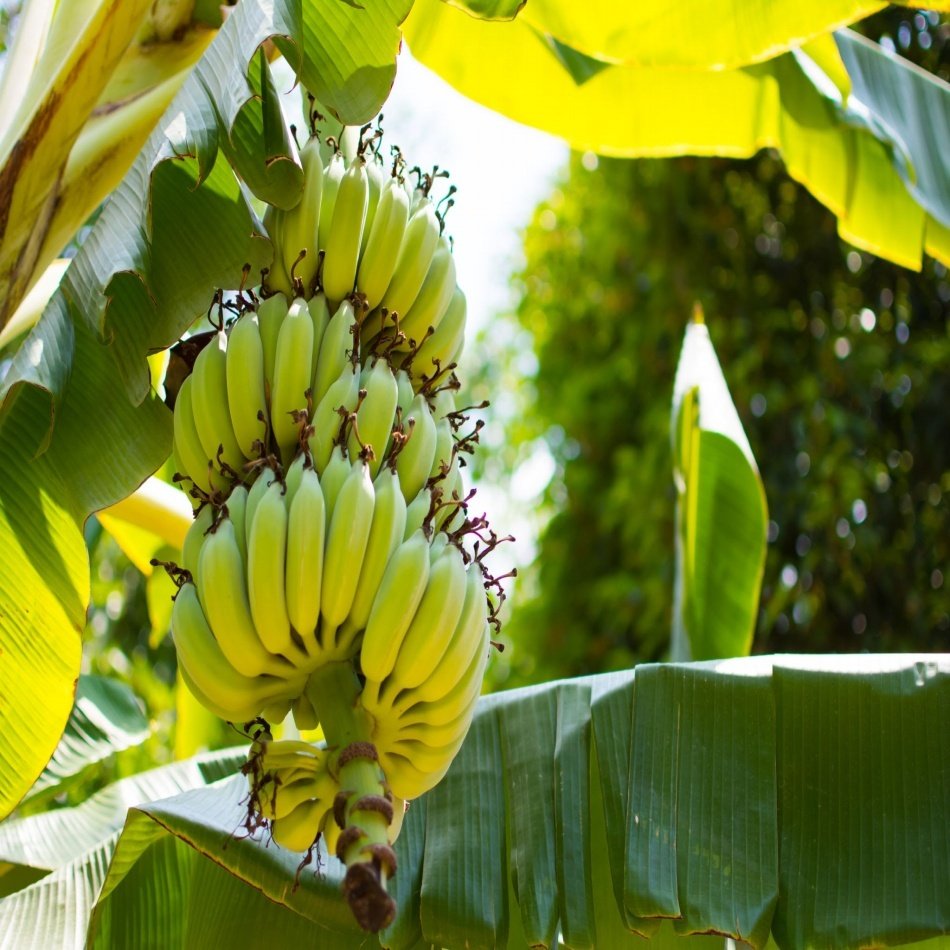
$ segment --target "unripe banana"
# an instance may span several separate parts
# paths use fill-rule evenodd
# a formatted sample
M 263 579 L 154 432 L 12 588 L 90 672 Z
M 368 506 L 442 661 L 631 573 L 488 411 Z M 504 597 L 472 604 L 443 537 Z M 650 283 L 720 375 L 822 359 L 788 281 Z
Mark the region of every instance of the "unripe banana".
M 466 299 L 460 288 L 456 287 L 450 303 L 435 331 L 420 347 L 413 358 L 411 372 L 417 379 L 437 377 L 446 371 L 456 353 L 464 340 L 466 316 Z
M 395 373 L 399 394 L 397 404 L 402 413 L 403 422 L 404 421 L 416 394 L 413 388 L 411 377 L 405 369 L 398 369 Z
M 290 463 L 300 446 L 301 424 L 295 417 L 294 412 L 301 410 L 308 411 L 307 393 L 311 386 L 311 360 L 313 345 L 313 325 L 305 299 L 297 298 L 290 307 L 281 327 L 276 354 L 275 377 L 271 406 L 271 422 L 275 439 L 285 465 Z
M 272 205 L 268 205 L 264 214 L 263 223 L 266 231 L 271 240 L 274 253 L 273 261 L 269 269 L 264 285 L 269 291 L 285 293 L 289 296 L 293 293 L 290 279 L 283 262 L 282 242 L 282 228 L 284 212 Z
M 368 307 L 372 310 L 379 304 L 385 294 L 394 273 L 409 217 L 409 197 L 398 179 L 390 178 L 383 187 L 371 229 L 367 224 L 368 237 L 361 258 L 356 281 L 357 289 L 366 296 Z
M 283 321 L 288 311 L 288 298 L 282 293 L 278 293 L 259 302 L 257 313 L 264 358 L 265 390 L 268 405 L 271 404 L 274 384 L 278 338 Z
M 315 393 L 316 377 L 316 369 L 322 341 L 331 317 L 326 295 L 321 291 L 308 300 L 308 307 L 313 325 L 313 342 L 311 358 L 311 387 Z M 313 400 L 316 402 L 316 395 Z
M 421 342 L 430 327 L 437 329 L 453 297 L 456 287 L 456 267 L 450 244 L 446 238 L 441 237 L 427 274 L 418 295 L 409 311 L 405 314 L 400 322 L 400 328 L 410 341 Z
M 265 673 L 288 677 L 296 676 L 294 668 L 286 661 L 271 654 L 263 646 L 252 618 L 245 581 L 245 565 L 237 542 L 234 525 L 226 518 L 219 522 L 214 532 L 208 536 L 201 550 L 196 577 L 199 599 L 210 627 L 216 638 L 222 652 L 232 666 L 244 676 L 255 677 Z
M 482 573 L 477 563 L 471 563 L 466 570 L 466 580 L 465 597 L 460 617 L 447 649 L 430 676 L 412 691 L 420 702 L 435 702 L 459 684 L 473 663 L 479 650 L 484 649 L 484 632 L 487 628 L 488 606 Z
M 289 697 L 276 701 L 264 707 L 261 712 L 261 716 L 270 724 L 277 726 L 282 724 L 286 718 L 292 705 L 292 701 Z
M 309 296 L 319 265 L 317 241 L 318 224 L 323 190 L 324 170 L 317 137 L 311 137 L 299 154 L 304 173 L 304 187 L 300 202 L 291 210 L 284 212 L 281 230 L 281 242 L 285 271 L 302 281 L 305 295 Z M 306 251 L 305 257 L 298 262 L 301 250 Z
M 284 477 L 285 489 L 284 502 L 289 512 L 295 494 L 301 483 L 304 472 L 309 467 L 307 461 L 305 454 L 300 453 L 286 471 Z
M 214 518 L 215 510 L 211 504 L 205 504 L 196 515 L 186 534 L 182 549 L 182 567 L 190 573 L 194 579 L 197 572 L 198 557 Z
M 275 789 L 268 804 L 269 806 L 264 813 L 268 817 L 279 821 L 288 816 L 300 806 L 309 802 L 321 802 L 326 807 L 328 803 L 320 798 L 317 784 L 312 774 L 291 782 L 283 782 Z
M 443 417 L 436 422 L 436 444 L 431 468 L 429 474 L 429 478 L 438 478 L 442 476 L 447 476 L 454 461 L 454 451 L 455 441 L 454 432 L 450 421 L 447 417 Z
M 228 661 L 214 637 L 203 611 L 194 585 L 186 583 L 179 589 L 172 612 L 172 633 L 180 664 L 202 695 L 206 696 L 217 708 L 227 713 L 229 718 L 242 719 L 252 710 L 250 719 L 267 704 L 294 687 L 286 680 L 267 677 L 247 677 L 238 672 Z
M 300 731 L 309 731 L 318 728 L 319 724 L 318 718 L 308 697 L 305 692 L 295 700 L 292 708 L 295 724 Z
M 251 721 L 261 714 L 263 708 L 255 695 L 244 695 L 235 699 L 235 705 L 226 706 L 212 699 L 201 689 L 190 675 L 179 658 L 178 673 L 187 688 L 200 704 L 214 715 L 224 720 L 236 723 L 243 723 Z
M 227 336 L 220 330 L 209 343 L 203 347 L 195 361 L 193 372 L 192 403 L 198 434 L 205 454 L 217 463 L 219 447 L 223 449 L 221 459 L 239 472 L 242 468 L 244 459 L 234 434 L 228 409 L 226 366 Z
M 386 714 L 410 721 L 427 721 L 440 726 L 455 719 L 476 702 L 483 686 L 484 672 L 488 661 L 490 644 L 489 637 L 490 627 L 486 624 L 481 633 L 481 641 L 472 661 L 459 680 L 453 684 L 432 683 L 431 692 L 435 692 L 442 688 L 446 689 L 438 698 L 430 701 L 420 701 L 417 690 L 405 690 L 396 696 L 390 695 L 388 701 L 376 704 L 382 709 L 389 708 Z
M 269 487 L 260 500 L 249 527 L 247 581 L 251 613 L 261 641 L 271 653 L 284 655 L 296 663 L 307 659 L 292 640 L 285 593 L 285 571 L 288 516 L 283 497 L 283 487 L 278 481 Z
M 378 155 L 372 155 L 366 162 L 366 168 L 368 191 L 367 211 L 361 241 L 361 255 L 366 246 L 378 208 L 383 189 L 389 177 Z
M 244 550 L 246 551 L 250 536 L 250 531 L 258 505 L 271 484 L 278 480 L 276 473 L 269 468 L 265 468 L 261 472 L 249 491 L 248 497 L 245 507 L 245 541 Z
M 336 198 L 331 226 L 324 245 L 325 253 L 322 276 L 323 289 L 331 303 L 339 302 L 354 290 L 362 234 L 368 203 L 368 181 L 363 159 L 357 158 L 347 169 L 341 179 Z
M 264 442 L 266 435 L 266 422 L 259 417 L 260 412 L 266 421 L 267 405 L 265 385 L 264 353 L 257 314 L 247 312 L 232 325 L 228 342 L 226 364 L 227 400 L 236 440 L 243 455 L 249 459 L 257 458 L 261 453 L 257 442 Z
M 346 619 L 352 604 L 372 525 L 375 500 L 375 490 L 366 463 L 360 462 L 353 465 L 351 472 L 340 489 L 328 526 L 321 596 L 321 618 L 331 631 Z M 323 646 L 328 647 L 327 638 L 323 637 Z
M 359 578 L 346 626 L 357 632 L 365 628 L 385 570 L 393 553 L 402 542 L 405 530 L 406 506 L 400 485 L 399 476 L 387 466 L 375 479 L 375 502 L 372 525 L 359 574 Z
M 323 492 L 318 476 L 311 467 L 302 473 L 300 484 L 290 505 L 287 534 L 286 577 L 286 601 L 289 620 L 303 642 L 304 647 L 311 656 L 316 656 L 318 649 L 316 630 L 320 615 L 326 520 Z
M 328 244 L 335 206 L 339 189 L 346 167 L 342 153 L 335 152 L 324 170 L 323 193 L 318 224 L 318 246 L 321 250 L 325 250 Z
M 408 312 L 419 293 L 438 244 L 441 231 L 441 227 L 431 201 L 427 200 L 412 214 L 406 227 L 394 273 L 380 305 L 403 316 Z
M 345 365 L 351 361 L 351 355 L 356 342 L 354 335 L 356 323 L 356 315 L 351 300 L 344 300 L 337 309 L 328 324 L 322 340 L 313 383 L 313 398 L 316 403 L 320 401 L 334 381 L 339 377 Z
M 351 473 L 352 467 L 343 447 L 338 445 L 331 452 L 330 459 L 320 477 L 325 500 L 327 525 L 329 525 L 335 508 L 337 499 L 344 483 Z
M 410 538 L 402 543 L 392 555 L 384 573 L 368 619 L 361 649 L 360 660 L 363 672 L 367 679 L 381 683 L 392 671 L 405 636 L 425 592 L 429 577 L 429 545 L 422 531 L 418 529 Z
M 326 804 L 318 801 L 307 801 L 300 805 L 290 814 L 274 822 L 272 829 L 273 839 L 278 845 L 291 851 L 306 852 L 316 839 L 321 821 L 326 811 Z
M 216 467 L 212 467 L 211 462 L 202 445 L 195 422 L 192 394 L 194 383 L 194 374 L 187 376 L 177 394 L 174 412 L 175 449 L 185 470 L 179 474 L 186 475 L 202 492 L 224 491 L 228 488 L 229 482 Z
M 413 534 L 423 528 L 424 522 L 432 506 L 432 494 L 430 489 L 425 488 L 414 497 L 407 507 L 406 525 L 404 539 L 408 540 Z
M 437 442 L 437 427 L 424 396 L 418 395 L 413 400 L 402 419 L 409 438 L 397 455 L 395 464 L 400 477 L 400 482 L 407 502 L 413 500 L 423 488 L 429 478 L 435 462 Z
M 343 406 L 348 414 L 355 410 L 358 400 L 360 384 L 360 375 L 356 367 L 347 361 L 344 365 L 338 378 L 328 389 L 317 405 L 312 420 L 313 433 L 309 439 L 309 446 L 317 471 L 322 475 L 328 464 L 333 447 L 340 433 L 343 418 L 338 410 Z
M 237 544 L 242 558 L 242 562 L 246 565 L 247 550 L 246 537 L 246 511 L 249 492 L 246 486 L 242 484 L 235 487 L 228 497 L 225 508 L 228 520 L 232 523 Z
M 371 368 L 365 368 L 361 377 L 361 387 L 367 391 L 357 413 L 355 428 L 351 427 L 348 442 L 351 457 L 357 457 L 361 448 L 360 442 L 373 448 L 373 460 L 369 463 L 371 476 L 375 477 L 384 461 L 393 427 L 398 395 L 398 385 L 386 359 L 377 359 Z
M 399 649 L 393 670 L 393 688 L 412 689 L 426 680 L 443 657 L 460 618 L 465 597 L 466 575 L 462 554 L 455 545 L 448 545 L 431 566 L 426 590 Z
M 459 527 L 465 518 L 464 510 L 462 506 L 465 496 L 465 490 L 460 467 L 457 460 L 453 465 L 449 475 L 441 484 L 443 491 L 440 509 L 435 513 L 434 523 L 435 529 L 443 531 L 447 533 Z

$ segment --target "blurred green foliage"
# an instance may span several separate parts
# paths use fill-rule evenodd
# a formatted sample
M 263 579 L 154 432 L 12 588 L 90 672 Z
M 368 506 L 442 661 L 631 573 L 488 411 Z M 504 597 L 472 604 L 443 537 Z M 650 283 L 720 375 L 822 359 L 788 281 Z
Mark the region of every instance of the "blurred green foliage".
M 918 275 L 860 253 L 837 240 L 834 218 L 785 175 L 778 159 L 765 153 L 754 160 L 609 161 L 575 155 L 565 181 L 536 213 L 525 237 L 526 264 L 516 281 L 523 295 L 514 320 L 537 356 L 534 368 L 516 349 L 494 354 L 482 386 L 520 394 L 520 404 L 507 406 L 508 435 L 524 446 L 541 437 L 556 465 L 542 502 L 550 516 L 534 565 L 520 585 L 508 632 L 514 644 L 511 683 L 625 667 L 665 656 L 672 598 L 674 497 L 670 477 L 669 416 L 674 371 L 684 328 L 694 300 L 701 302 L 732 393 L 762 471 L 770 508 L 770 541 L 755 651 L 947 650 L 950 643 L 950 516 L 946 500 L 950 489 L 950 280 L 944 268 L 929 260 Z M 505 456 L 510 470 L 524 457 L 515 444 Z

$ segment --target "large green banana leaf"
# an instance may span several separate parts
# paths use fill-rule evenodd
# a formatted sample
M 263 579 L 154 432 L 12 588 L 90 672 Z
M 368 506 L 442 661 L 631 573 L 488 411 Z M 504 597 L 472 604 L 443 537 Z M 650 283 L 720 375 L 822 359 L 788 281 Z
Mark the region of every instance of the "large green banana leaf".
M 763 657 L 699 663 L 642 666 L 633 671 L 558 682 L 482 698 L 471 733 L 443 783 L 410 806 L 396 849 L 400 867 L 392 886 L 401 911 L 382 943 L 391 948 L 533 946 L 604 947 L 643 946 L 637 932 L 667 945 L 672 932 L 725 934 L 762 948 L 771 937 L 785 948 L 893 946 L 950 932 L 950 856 L 947 849 L 950 655 L 841 657 Z M 111 849 L 114 818 L 101 826 L 102 840 L 86 839 L 87 858 L 61 869 L 55 886 L 66 889 L 65 876 L 102 885 L 91 922 L 90 943 L 95 946 L 198 945 L 208 933 L 198 907 L 242 934 L 250 947 L 294 933 L 311 946 L 344 947 L 359 939 L 338 891 L 340 864 L 322 853 L 322 867 L 298 869 L 299 856 L 244 836 L 246 780 L 237 777 L 130 809 L 108 871 L 102 872 L 102 846 Z M 38 927 L 71 911 L 31 902 L 40 880 L 7 899 L 39 909 Z
M 595 0 L 583 4 L 567 0 L 447 0 L 452 5 L 482 19 L 509 20 L 517 16 L 535 30 L 591 58 L 610 63 L 701 69 L 732 68 L 766 60 L 826 33 L 862 19 L 887 5 L 879 0 L 660 0 L 652 3 L 618 3 L 614 0 Z M 939 0 L 931 9 L 950 10 L 948 0 Z M 918 4 L 903 0 L 908 7 Z
M 805 46 L 752 65 L 710 70 L 654 64 L 613 65 L 588 57 L 574 48 L 575 35 L 554 37 L 537 29 L 524 14 L 509 22 L 480 21 L 438 0 L 417 0 L 404 28 L 411 52 L 463 94 L 514 119 L 565 139 L 574 147 L 622 157 L 692 154 L 748 157 L 764 146 L 780 149 L 789 172 L 838 216 L 841 235 L 862 248 L 918 270 L 924 251 L 950 264 L 950 173 L 945 144 L 950 134 L 950 85 L 846 31 L 820 37 Z M 724 19 L 722 28 L 743 35 L 744 19 Z M 590 7 L 573 5 L 574 17 L 586 20 Z M 709 18 L 719 15 L 721 4 L 706 4 Z M 677 40 L 681 34 L 670 23 L 668 33 Z M 773 4 L 784 9 L 809 5 Z
M 767 541 L 767 506 L 761 478 L 699 307 L 686 331 L 675 380 L 672 412 L 673 472 L 677 493 L 676 570 L 671 658 L 675 660 L 699 660 L 748 655 L 755 628 Z
M 255 53 L 267 38 L 275 35 L 303 78 L 348 123 L 367 120 L 383 102 L 394 76 L 399 30 L 410 0 L 388 0 L 370 5 L 278 3 L 238 5 L 175 98 L 122 185 L 113 194 L 38 325 L 21 346 L 0 388 L 0 451 L 6 465 L 0 493 L 0 724 L 5 739 L 0 752 L 0 816 L 8 813 L 43 769 L 62 733 L 73 699 L 88 592 L 88 560 L 80 528 L 89 513 L 121 499 L 163 462 L 170 449 L 170 414 L 150 392 L 146 355 L 173 342 L 208 305 L 216 286 L 234 286 L 246 261 L 256 273 L 273 254 L 254 213 L 248 192 L 286 207 L 298 201 L 302 177 L 290 137 L 282 122 L 274 123 L 275 95 L 266 64 Z

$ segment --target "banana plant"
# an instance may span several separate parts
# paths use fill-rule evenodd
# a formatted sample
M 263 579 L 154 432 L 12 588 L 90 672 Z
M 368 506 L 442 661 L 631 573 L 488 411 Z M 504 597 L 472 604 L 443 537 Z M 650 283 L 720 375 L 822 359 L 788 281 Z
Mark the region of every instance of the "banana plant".
M 203 3 L 31 3 L 7 59 L 2 91 L 17 103 L 0 129 L 0 325 L 12 320 L 20 302 L 106 195 L 110 195 L 30 334 L 8 343 L 10 362 L 0 388 L 0 448 L 8 465 L 0 487 L 0 816 L 13 811 L 48 765 L 72 709 L 89 591 L 88 559 L 81 529 L 90 514 L 121 502 L 168 458 L 171 415 L 150 386 L 147 356 L 170 347 L 205 309 L 215 289 L 269 265 L 274 255 L 258 216 L 262 201 L 287 210 L 301 199 L 302 175 L 294 142 L 272 121 L 275 88 L 262 47 L 270 41 L 340 121 L 359 125 L 378 112 L 393 80 L 403 25 L 413 52 L 475 98 L 583 146 L 619 154 L 748 153 L 766 143 L 782 147 L 790 169 L 840 214 L 844 235 L 913 267 L 924 251 L 947 258 L 947 167 L 940 161 L 948 89 L 845 33 L 826 33 L 879 4 L 756 3 L 752 31 L 736 30 L 741 4 L 722 3 L 712 53 L 688 43 L 674 55 L 656 31 L 641 54 L 636 17 L 608 43 L 617 8 L 579 18 L 566 2 L 537 3 L 524 19 L 512 3 L 474 2 L 463 11 L 423 0 L 383 0 L 375 4 L 239 3 L 222 23 L 216 6 Z M 672 917 L 677 933 L 723 933 L 761 947 L 772 933 L 782 946 L 896 944 L 945 932 L 950 876 L 941 850 L 941 736 L 947 735 L 946 665 L 941 658 L 871 661 L 670 666 L 486 698 L 466 749 L 441 787 L 409 808 L 396 897 L 403 909 L 385 944 L 552 944 L 558 932 L 572 946 L 619 945 L 632 930 L 664 939 L 656 921 Z M 230 837 L 245 789 L 234 753 L 190 761 L 168 781 L 151 776 L 62 815 L 21 813 L 2 828 L 5 942 L 32 930 L 38 945 L 94 945 L 202 943 L 211 926 L 236 934 L 277 921 L 289 938 L 359 943 L 336 891 L 335 869 L 313 878 L 286 852 Z M 901 115 L 893 91 L 910 90 L 915 106 Z M 150 507 L 128 503 L 125 514 L 141 526 Z M 86 828 L 82 850 L 63 831 Z M 31 851 L 34 838 L 48 846 L 42 862 Z M 882 828 L 882 815 L 899 815 L 899 828 Z M 904 895 L 892 902 L 867 899 L 868 893 Z M 158 898 L 155 880 L 178 882 Z M 727 123 L 710 118 L 728 100 Z M 816 849 L 832 840 L 833 862 Z M 160 49 L 151 73 L 142 58 Z M 879 860 L 861 860 L 868 841 Z

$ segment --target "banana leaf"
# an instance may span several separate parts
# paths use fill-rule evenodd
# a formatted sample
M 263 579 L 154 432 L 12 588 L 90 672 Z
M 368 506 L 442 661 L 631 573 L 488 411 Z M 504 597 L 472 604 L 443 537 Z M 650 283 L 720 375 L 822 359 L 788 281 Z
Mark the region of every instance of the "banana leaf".
M 665 946 L 682 935 L 719 934 L 763 948 L 772 938 L 780 948 L 895 946 L 946 934 L 950 928 L 950 860 L 947 853 L 947 737 L 950 733 L 950 655 L 865 655 L 848 657 L 781 656 L 642 666 L 632 671 L 564 681 L 483 697 L 469 737 L 442 784 L 410 806 L 396 849 L 400 867 L 392 886 L 401 911 L 381 942 L 390 948 L 522 946 L 642 946 L 640 933 Z M 258 891 L 296 917 L 307 918 L 334 947 L 359 938 L 337 889 L 342 866 L 322 852 L 320 869 L 298 868 L 300 857 L 239 833 L 246 808 L 244 779 L 237 778 L 131 809 L 91 919 L 90 944 L 116 947 L 136 933 L 130 921 L 182 920 L 198 902 L 194 889 L 203 887 L 193 866 L 186 887 L 156 887 L 181 866 L 183 845 L 245 882 L 215 914 L 235 914 L 253 934 L 257 912 L 241 898 Z
M 508 23 L 480 20 L 437 0 L 417 0 L 403 28 L 412 54 L 463 94 L 511 118 L 564 139 L 574 148 L 620 157 L 662 157 L 687 154 L 746 157 L 767 146 L 780 150 L 789 172 L 837 215 L 842 237 L 871 252 L 919 271 L 924 252 L 950 264 L 950 209 L 946 208 L 950 170 L 945 159 L 950 85 L 844 30 L 817 36 L 801 47 L 798 41 L 753 59 L 700 70 L 695 62 L 671 63 L 668 48 L 653 47 L 638 31 L 630 33 L 647 53 L 634 62 L 617 64 L 593 56 L 583 47 L 584 35 L 616 25 L 616 14 L 599 17 L 586 6 L 572 6 L 555 34 L 533 24 L 529 9 Z M 747 20 L 718 16 L 733 4 L 700 4 L 716 28 L 689 30 L 696 40 L 718 51 L 722 31 L 744 38 Z M 678 45 L 682 34 L 658 19 L 647 37 L 657 33 Z M 809 4 L 773 4 L 776 24 Z M 629 23 L 641 23 L 657 11 L 630 14 Z M 541 18 L 561 3 L 539 4 Z M 750 31 L 770 19 L 749 17 Z

